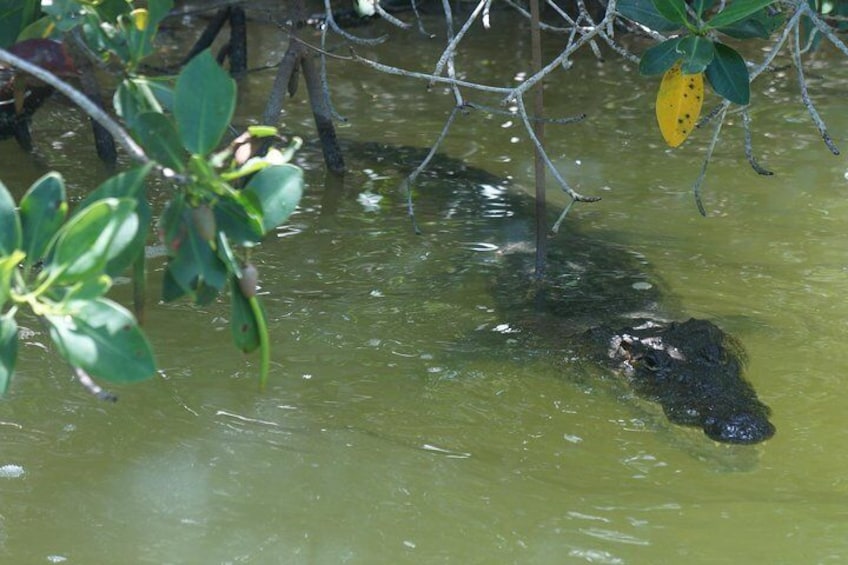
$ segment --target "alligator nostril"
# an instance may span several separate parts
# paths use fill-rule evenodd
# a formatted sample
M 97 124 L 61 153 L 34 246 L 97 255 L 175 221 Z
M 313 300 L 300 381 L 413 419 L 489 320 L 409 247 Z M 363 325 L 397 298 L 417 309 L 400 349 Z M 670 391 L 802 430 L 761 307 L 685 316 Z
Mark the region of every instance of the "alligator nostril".
M 740 413 L 725 417 L 710 417 L 705 420 L 703 428 L 707 436 L 719 442 L 741 444 L 750 444 L 762 442 L 772 437 L 777 429 L 764 417 L 749 413 Z

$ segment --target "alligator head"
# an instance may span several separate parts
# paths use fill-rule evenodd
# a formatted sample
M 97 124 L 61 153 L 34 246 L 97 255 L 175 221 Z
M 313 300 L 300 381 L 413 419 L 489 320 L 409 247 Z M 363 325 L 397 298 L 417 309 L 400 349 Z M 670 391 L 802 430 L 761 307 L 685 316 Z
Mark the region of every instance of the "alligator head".
M 589 331 L 592 340 L 606 339 L 608 359 L 626 375 L 631 385 L 638 394 L 661 404 L 668 419 L 677 424 L 701 427 L 707 436 L 719 442 L 739 444 L 753 444 L 769 439 L 775 432 L 775 428 L 768 420 L 770 409 L 759 400 L 753 388 L 742 375 L 744 360 L 741 348 L 719 328 L 710 321 L 691 319 L 685 322 L 667 324 L 648 321 L 643 324 L 618 330 L 595 328 Z

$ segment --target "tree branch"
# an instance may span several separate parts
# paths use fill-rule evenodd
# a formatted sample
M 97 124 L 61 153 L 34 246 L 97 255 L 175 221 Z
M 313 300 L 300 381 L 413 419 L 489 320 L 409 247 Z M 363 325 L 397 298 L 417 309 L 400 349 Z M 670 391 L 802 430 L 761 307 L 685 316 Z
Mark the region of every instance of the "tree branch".
M 3 49 L 0 49 L 0 61 L 17 68 L 35 77 L 53 87 L 68 98 L 113 136 L 118 142 L 130 155 L 133 159 L 141 163 L 146 164 L 151 162 L 144 151 L 118 123 L 101 108 L 91 101 L 84 95 L 52 73 L 17 56 Z

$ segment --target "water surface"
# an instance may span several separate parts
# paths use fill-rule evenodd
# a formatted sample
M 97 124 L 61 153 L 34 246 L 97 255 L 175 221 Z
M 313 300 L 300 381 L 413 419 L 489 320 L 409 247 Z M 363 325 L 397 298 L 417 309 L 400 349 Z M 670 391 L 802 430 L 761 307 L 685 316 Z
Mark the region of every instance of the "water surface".
M 230 346 L 226 306 L 152 305 L 147 330 L 157 352 L 160 374 L 150 382 L 116 389 L 121 401 L 104 405 L 79 388 L 42 334 L 22 346 L 18 374 L 0 408 L 0 553 L 5 563 L 141 563 L 476 563 L 839 562 L 848 557 L 848 461 L 843 413 L 848 248 L 841 228 L 848 214 L 845 160 L 828 154 L 797 99 L 794 80 L 777 73 L 754 85 L 755 150 L 776 177 L 759 177 L 745 164 L 738 118 L 726 127 L 705 187 L 706 219 L 698 215 L 689 189 L 700 167 L 709 133 L 701 131 L 677 151 L 664 148 L 655 129 L 651 102 L 656 85 L 611 55 L 604 64 L 583 55 L 548 85 L 546 99 L 551 115 L 588 114 L 583 124 L 548 128 L 550 151 L 578 190 L 603 196 L 601 203 L 578 206 L 568 219 L 585 235 L 615 243 L 640 257 L 678 315 L 709 318 L 740 339 L 749 354 L 748 377 L 772 411 L 778 434 L 764 445 L 740 448 L 714 445 L 701 432 L 668 425 L 658 408 L 634 398 L 594 371 L 564 370 L 549 351 L 503 350 L 503 339 L 486 339 L 502 320 L 488 288 L 497 260 L 487 223 L 453 217 L 418 190 L 420 237 L 411 230 L 397 170 L 352 158 L 341 196 L 329 199 L 320 157 L 311 144 L 299 155 L 309 183 L 301 209 L 257 254 L 274 345 L 270 386 L 257 393 L 258 358 L 243 356 Z M 351 121 L 338 129 L 343 139 L 423 146 L 435 140 L 454 99 L 445 92 L 332 61 L 333 101 Z M 56 100 L 36 118 L 37 161 L 6 141 L 0 154 L 0 176 L 18 194 L 49 165 L 64 172 L 76 197 L 106 175 L 87 148 L 88 134 L 76 111 Z M 445 153 L 507 180 L 511 191 L 530 191 L 532 159 L 521 124 L 508 116 L 473 113 L 460 119 L 444 146 Z M 496 32 L 475 31 L 459 67 L 491 84 L 509 83 L 528 59 L 525 41 L 503 27 Z M 837 96 L 848 75 L 835 54 L 819 55 L 814 97 L 837 143 L 845 143 L 844 101 Z M 438 45 L 417 36 L 398 37 L 392 49 L 364 51 L 388 63 L 428 70 L 439 56 Z M 251 73 L 243 87 L 238 123 L 244 125 L 260 113 L 273 73 Z M 281 56 L 281 33 L 253 24 L 252 65 L 275 61 Z M 289 102 L 283 127 L 309 140 L 315 136 L 302 94 Z M 357 197 L 363 191 L 384 196 L 377 210 L 369 210 Z M 114 296 L 126 300 L 130 289 L 118 286 Z M 566 202 L 551 185 L 552 202 Z

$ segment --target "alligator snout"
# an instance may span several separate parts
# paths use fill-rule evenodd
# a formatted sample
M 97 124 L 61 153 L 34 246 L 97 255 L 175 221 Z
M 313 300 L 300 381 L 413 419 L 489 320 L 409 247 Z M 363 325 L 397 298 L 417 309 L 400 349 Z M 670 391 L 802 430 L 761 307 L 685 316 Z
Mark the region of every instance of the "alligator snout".
M 703 428 L 706 435 L 716 441 L 735 444 L 752 444 L 764 441 L 772 437 L 776 431 L 774 425 L 760 413 L 748 412 L 743 412 L 724 417 L 709 416 L 704 419 Z
M 776 429 L 769 420 L 770 409 L 759 400 L 753 388 L 742 375 L 744 355 L 739 345 L 714 324 L 705 320 L 691 319 L 685 322 L 665 324 L 653 321 L 614 331 L 598 329 L 590 331 L 596 338 L 600 332 L 606 333 L 608 346 L 607 357 L 626 377 L 637 393 L 660 404 L 669 420 L 677 424 L 701 427 L 706 435 L 716 441 L 735 444 L 751 444 L 765 441 L 774 435 Z

